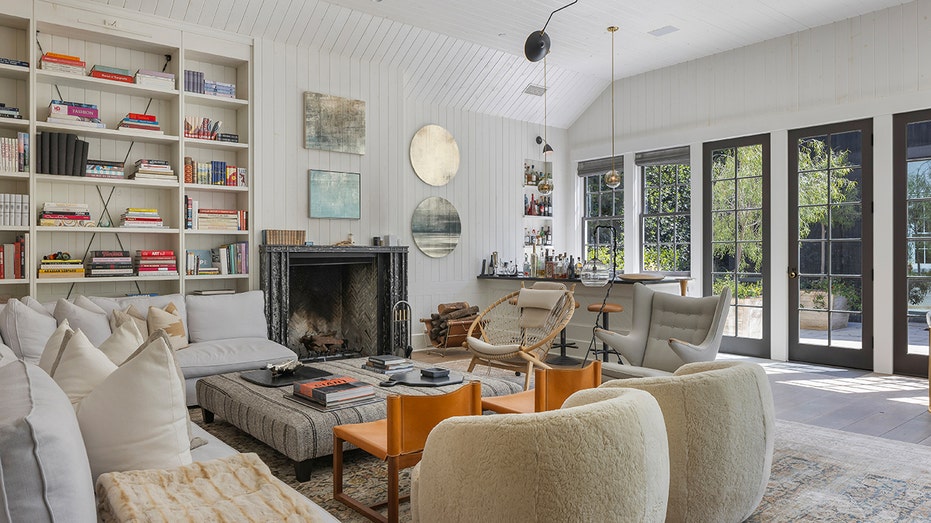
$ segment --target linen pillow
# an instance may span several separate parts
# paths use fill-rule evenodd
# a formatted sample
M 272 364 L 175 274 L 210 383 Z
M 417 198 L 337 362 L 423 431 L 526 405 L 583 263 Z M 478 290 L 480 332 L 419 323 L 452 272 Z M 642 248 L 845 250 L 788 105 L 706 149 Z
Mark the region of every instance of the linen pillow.
M 14 298 L 10 299 L 0 314 L 0 333 L 6 345 L 10 347 L 17 357 L 34 364 L 38 362 L 47 341 L 57 327 L 56 320 L 52 316 L 34 309 Z
M 146 469 L 165 469 L 192 463 L 185 395 L 169 341 L 163 333 L 155 333 L 118 368 L 81 401 L 76 410 L 94 480 L 104 472 Z
M 69 322 L 66 318 L 52 334 L 49 338 L 41 355 L 38 366 L 47 373 L 51 374 L 52 367 L 58 358 L 59 352 L 63 346 L 62 342 L 67 332 L 72 332 Z
M 98 346 L 112 334 L 105 311 L 82 296 L 78 296 L 72 304 L 62 297 L 57 301 L 53 317 L 60 323 L 67 318 L 73 329 L 81 329 L 94 346 Z M 93 309 L 84 307 L 89 304 L 93 305 Z
M 62 342 L 63 346 L 52 366 L 50 375 L 66 394 L 73 405 L 77 405 L 103 382 L 117 367 L 107 356 L 93 345 L 80 328 L 70 333 L 66 331 Z M 124 394 L 133 388 L 127 388 Z
M 265 316 L 265 296 L 263 291 L 257 290 L 237 294 L 206 296 L 190 295 L 186 297 L 188 329 L 191 342 L 198 342 L 225 339 L 254 337 L 267 339 L 268 328 Z
M 135 323 L 139 332 L 147 336 L 148 334 L 148 330 L 147 321 L 144 314 L 138 310 L 135 306 L 131 304 L 125 310 L 113 309 L 110 319 L 110 326 L 112 331 L 114 331 L 126 321 L 131 321 Z
M 127 360 L 146 340 L 140 332 L 134 321 L 126 321 L 115 330 L 112 335 L 97 348 L 106 355 L 114 364 L 119 366 Z
M 183 320 L 176 307 L 173 303 L 169 303 L 164 309 L 153 307 L 149 307 L 147 319 L 149 334 L 152 334 L 159 330 L 164 330 L 168 337 L 171 347 L 175 350 L 183 349 L 189 345 L 184 327 Z

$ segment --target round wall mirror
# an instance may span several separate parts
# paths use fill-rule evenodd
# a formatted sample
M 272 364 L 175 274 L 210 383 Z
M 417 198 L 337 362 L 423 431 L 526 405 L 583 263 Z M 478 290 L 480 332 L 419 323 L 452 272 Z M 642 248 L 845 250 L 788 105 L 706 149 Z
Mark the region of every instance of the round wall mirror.
M 411 229 L 414 242 L 421 251 L 429 257 L 438 258 L 446 256 L 456 248 L 461 234 L 461 224 L 458 212 L 452 203 L 441 197 L 429 197 L 422 201 L 413 212 L 411 223 Z
M 423 127 L 414 135 L 410 147 L 410 159 L 413 168 L 418 177 L 426 183 L 433 186 L 442 186 L 447 184 L 457 173 L 460 161 L 459 148 L 453 136 L 442 126 L 431 124 Z

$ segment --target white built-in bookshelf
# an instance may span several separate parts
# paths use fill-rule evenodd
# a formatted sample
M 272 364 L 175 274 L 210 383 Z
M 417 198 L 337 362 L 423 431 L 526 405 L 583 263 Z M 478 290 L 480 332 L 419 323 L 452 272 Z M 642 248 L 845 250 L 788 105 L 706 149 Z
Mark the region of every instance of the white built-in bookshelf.
M 18 226 L 0 226 L 0 244 L 13 243 L 18 236 L 28 235 L 25 280 L 0 279 L 0 295 L 17 296 L 31 295 L 43 300 L 76 294 L 120 296 L 129 293 L 189 293 L 195 290 L 231 288 L 241 291 L 250 289 L 258 269 L 252 231 L 186 230 L 186 196 L 198 201 L 200 209 L 229 209 L 247 211 L 252 230 L 252 188 L 254 181 L 251 141 L 252 117 L 252 39 L 203 28 L 180 27 L 166 19 L 136 16 L 104 5 L 73 0 L 0 0 L 0 57 L 29 62 L 28 67 L 0 64 L 0 103 L 20 108 L 22 119 L 0 118 L 0 137 L 17 137 L 17 133 L 28 133 L 32 145 L 38 134 L 50 132 L 72 133 L 88 143 L 88 159 L 133 162 L 140 158 L 167 160 L 178 177 L 177 182 L 97 178 L 43 174 L 36 172 L 37 148 L 30 147 L 29 169 L 23 172 L 0 171 L 0 192 L 28 196 L 29 223 Z M 37 279 L 37 269 L 43 255 L 61 251 L 82 258 L 89 250 L 175 250 L 180 276 Z M 94 65 L 170 72 L 175 75 L 175 88 L 159 88 L 41 69 L 38 64 L 43 51 L 78 56 L 89 70 Z M 250 274 L 210 275 L 185 275 L 186 250 L 207 250 L 235 242 L 248 242 Z M 245 168 L 248 186 L 221 186 L 184 182 L 185 156 L 196 162 L 216 161 Z M 109 223 L 111 227 L 82 227 L 38 226 L 38 216 L 44 202 L 86 202 L 95 221 Z M 106 130 L 46 122 L 51 99 L 96 105 Z M 238 143 L 185 137 L 184 126 L 186 116 L 222 121 L 220 132 L 238 134 Z M 206 79 L 236 85 L 235 99 L 184 91 L 185 69 L 203 72 Z M 119 226 L 121 213 L 129 207 L 158 209 L 165 226 L 159 229 L 130 229 Z M 117 124 L 129 112 L 156 115 L 163 134 L 116 130 Z

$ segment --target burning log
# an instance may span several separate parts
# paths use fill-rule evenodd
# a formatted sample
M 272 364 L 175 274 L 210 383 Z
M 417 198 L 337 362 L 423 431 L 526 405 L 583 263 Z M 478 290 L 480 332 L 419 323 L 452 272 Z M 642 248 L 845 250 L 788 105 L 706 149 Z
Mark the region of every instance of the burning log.
M 316 353 L 324 353 L 329 354 L 338 352 L 343 350 L 347 340 L 335 336 L 335 332 L 330 333 L 318 334 L 307 333 L 303 336 L 299 340 L 309 352 Z

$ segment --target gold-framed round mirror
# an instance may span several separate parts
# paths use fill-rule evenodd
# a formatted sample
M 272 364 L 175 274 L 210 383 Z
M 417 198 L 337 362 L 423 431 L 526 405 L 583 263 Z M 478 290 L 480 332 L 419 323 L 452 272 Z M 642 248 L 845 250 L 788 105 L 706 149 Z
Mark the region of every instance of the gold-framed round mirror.
M 445 257 L 457 247 L 461 234 L 461 224 L 459 214 L 454 205 L 444 198 L 435 196 L 424 199 L 413 212 L 411 223 L 411 229 L 414 243 L 426 255 L 433 258 Z
M 450 182 L 456 175 L 459 167 L 460 159 L 459 149 L 455 139 L 449 131 L 439 125 L 431 124 L 423 127 L 417 131 L 411 141 L 410 148 L 410 160 L 413 168 L 418 177 L 426 183 L 433 186 L 443 186 Z

